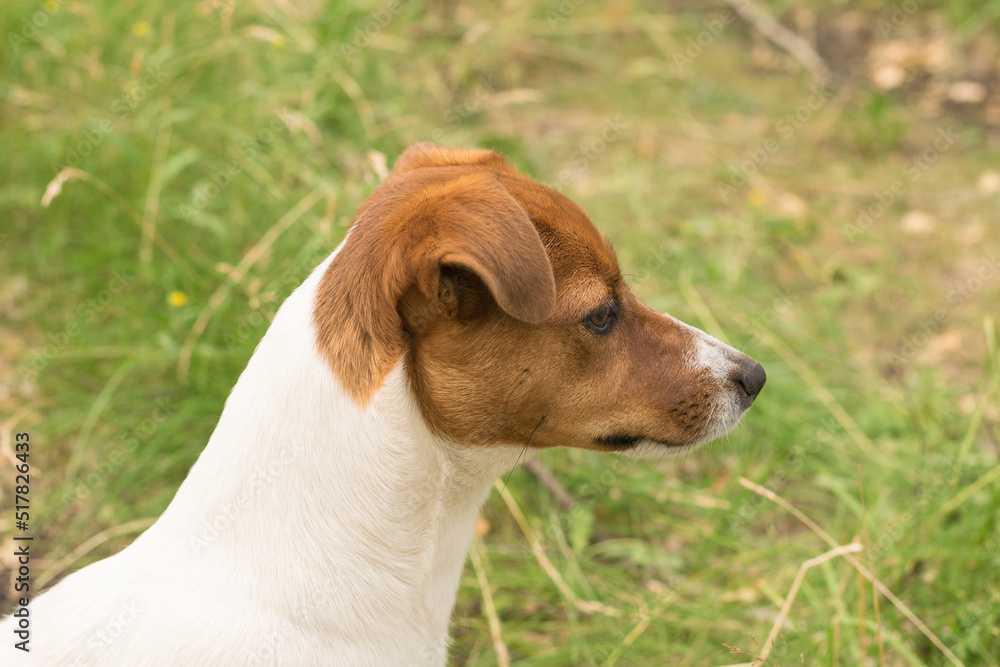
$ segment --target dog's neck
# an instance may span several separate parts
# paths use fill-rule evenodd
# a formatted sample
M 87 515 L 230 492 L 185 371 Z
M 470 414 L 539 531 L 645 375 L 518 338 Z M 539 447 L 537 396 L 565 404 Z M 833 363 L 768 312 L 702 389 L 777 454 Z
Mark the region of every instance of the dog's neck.
M 259 596 L 282 599 L 271 608 L 290 609 L 289 626 L 328 636 L 336 647 L 355 638 L 368 648 L 387 632 L 400 638 L 399 645 L 419 664 L 444 663 L 449 618 L 479 509 L 497 475 L 513 466 L 521 449 L 515 446 L 484 449 L 466 448 L 442 441 L 427 430 L 401 364 L 394 369 L 370 404 L 362 409 L 346 394 L 316 351 L 310 314 L 316 282 L 323 265 L 285 302 L 229 397 L 215 433 L 168 510 L 144 538 L 149 543 L 185 537 L 183 546 L 197 568 L 227 564 L 245 585 L 262 587 Z M 415 632 L 428 654 L 414 657 Z

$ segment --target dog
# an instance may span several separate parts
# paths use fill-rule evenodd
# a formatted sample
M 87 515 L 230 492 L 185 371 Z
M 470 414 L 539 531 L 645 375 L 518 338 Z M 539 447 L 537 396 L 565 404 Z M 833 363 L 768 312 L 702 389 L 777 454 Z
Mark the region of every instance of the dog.
M 30 654 L 11 649 L 18 626 L 10 616 L 0 624 L 4 665 L 150 665 L 425 666 L 447 663 L 449 619 L 480 507 L 497 477 L 514 466 L 524 450 L 562 446 L 647 455 L 682 452 L 725 433 L 738 422 L 765 384 L 765 371 L 756 361 L 702 332 L 641 303 L 626 287 L 610 244 L 580 207 L 561 194 L 526 178 L 494 151 L 418 144 L 403 152 L 390 175 L 361 206 L 342 243 L 283 304 L 231 393 L 210 441 L 161 518 L 125 550 L 72 574 L 30 603 Z

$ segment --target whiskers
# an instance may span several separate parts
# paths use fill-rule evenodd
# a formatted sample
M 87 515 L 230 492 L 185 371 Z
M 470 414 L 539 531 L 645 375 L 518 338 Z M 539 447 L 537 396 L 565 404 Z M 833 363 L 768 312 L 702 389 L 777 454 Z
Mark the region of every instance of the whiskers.
M 535 433 L 547 418 L 544 414 L 532 430 L 520 452 L 515 460 L 514 464 L 503 480 L 503 488 L 506 489 L 508 481 L 524 455 Z M 491 507 L 495 507 L 495 505 L 499 496 L 494 498 Z M 523 473 L 523 462 L 522 464 L 522 475 Z

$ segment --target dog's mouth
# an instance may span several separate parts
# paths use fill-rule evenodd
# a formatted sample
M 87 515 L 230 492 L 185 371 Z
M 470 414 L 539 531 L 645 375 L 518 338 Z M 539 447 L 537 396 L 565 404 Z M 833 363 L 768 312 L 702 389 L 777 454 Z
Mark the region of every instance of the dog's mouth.
M 710 419 L 699 419 L 680 430 L 679 434 L 670 439 L 659 438 L 653 435 L 621 432 L 594 437 L 593 441 L 599 448 L 614 452 L 621 452 L 639 449 L 650 452 L 664 449 L 677 450 L 688 450 L 713 440 L 727 433 L 740 422 L 753 402 L 753 398 L 739 403 L 733 402 L 721 409 L 713 411 Z
M 735 378 L 729 381 L 728 388 L 712 403 L 698 406 L 698 410 L 692 414 L 682 412 L 682 429 L 667 440 L 652 435 L 621 432 L 598 436 L 592 440 L 600 447 L 612 451 L 627 451 L 640 449 L 651 453 L 661 449 L 680 450 L 689 450 L 723 435 L 737 425 L 752 405 L 766 381 L 765 371 L 758 363 L 744 356 Z M 650 423 L 638 429 L 641 433 L 675 408 L 662 414 Z
M 648 443 L 669 448 L 676 448 L 689 446 L 692 443 L 679 443 L 655 439 L 649 436 L 643 436 L 623 434 L 612 434 L 614 435 L 601 436 L 594 439 L 595 443 L 604 447 L 608 447 L 615 451 L 622 451 L 631 449 L 635 447 L 640 443 Z

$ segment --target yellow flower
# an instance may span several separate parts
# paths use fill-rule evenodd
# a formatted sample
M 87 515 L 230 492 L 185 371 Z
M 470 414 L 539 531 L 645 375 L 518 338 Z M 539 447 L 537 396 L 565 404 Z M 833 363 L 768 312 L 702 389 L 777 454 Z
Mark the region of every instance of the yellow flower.
M 174 291 L 169 294 L 168 299 L 168 303 L 171 307 L 176 308 L 181 307 L 185 305 L 187 301 L 187 297 L 183 292 L 179 291 Z
M 139 21 L 134 23 L 132 27 L 132 33 L 137 36 L 144 36 L 150 33 L 151 29 L 151 24 L 147 21 Z
M 44 9 L 51 14 L 59 10 L 61 4 L 60 0 L 46 0 L 43 4 Z
M 287 40 L 284 34 L 278 33 L 276 32 L 269 40 L 273 47 L 279 49 L 284 48 L 287 42 Z
M 751 205 L 759 207 L 764 205 L 767 199 L 766 193 L 760 190 L 754 189 L 747 194 L 747 200 Z

